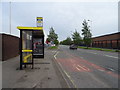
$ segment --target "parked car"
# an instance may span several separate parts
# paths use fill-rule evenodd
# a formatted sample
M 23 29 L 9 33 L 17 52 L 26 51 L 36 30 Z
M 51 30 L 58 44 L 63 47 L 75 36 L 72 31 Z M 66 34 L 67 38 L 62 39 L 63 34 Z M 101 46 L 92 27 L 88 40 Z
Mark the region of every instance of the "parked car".
M 78 46 L 74 44 L 70 45 L 69 49 L 77 49 Z

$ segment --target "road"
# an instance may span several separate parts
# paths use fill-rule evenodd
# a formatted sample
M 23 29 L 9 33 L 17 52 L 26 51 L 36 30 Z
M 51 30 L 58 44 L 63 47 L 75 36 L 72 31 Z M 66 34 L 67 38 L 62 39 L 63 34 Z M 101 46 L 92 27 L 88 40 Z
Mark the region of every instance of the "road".
M 119 69 L 118 68 L 118 53 L 114 52 L 110 53 L 112 52 L 99 51 L 93 50 L 80 49 L 76 50 L 70 50 L 68 46 L 59 46 L 59 50 L 58 51 L 55 55 L 55 59 L 59 65 L 64 74 L 64 76 L 70 88 L 74 87 L 75 88 L 118 88 L 118 81 L 120 77 L 118 73 Z

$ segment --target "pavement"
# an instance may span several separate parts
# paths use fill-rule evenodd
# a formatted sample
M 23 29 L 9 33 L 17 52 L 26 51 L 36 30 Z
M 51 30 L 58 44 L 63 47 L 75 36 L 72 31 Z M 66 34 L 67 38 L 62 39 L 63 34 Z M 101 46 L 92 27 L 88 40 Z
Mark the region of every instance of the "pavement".
M 19 69 L 19 63 L 20 59 L 19 56 L 12 58 L 6 61 L 2 62 L 2 88 L 68 88 L 67 84 L 62 75 L 60 71 L 59 70 L 58 66 L 54 60 L 54 56 L 57 51 L 55 50 L 51 50 L 45 49 L 45 58 L 43 59 L 34 59 L 34 69 L 32 69 L 28 66 L 27 68 L 23 70 L 19 70 L 18 67 Z
M 120 78 L 120 72 L 119 74 L 120 68 L 118 66 L 118 53 L 116 52 L 109 52 L 101 51 L 91 50 L 83 49 L 71 50 L 70 51 L 69 46 L 66 46 L 62 45 L 59 47 L 59 51 L 56 53 L 55 58 L 56 61 L 62 69 L 63 72 L 66 79 L 66 81 L 71 88 L 116 88 L 120 87 L 118 86 Z

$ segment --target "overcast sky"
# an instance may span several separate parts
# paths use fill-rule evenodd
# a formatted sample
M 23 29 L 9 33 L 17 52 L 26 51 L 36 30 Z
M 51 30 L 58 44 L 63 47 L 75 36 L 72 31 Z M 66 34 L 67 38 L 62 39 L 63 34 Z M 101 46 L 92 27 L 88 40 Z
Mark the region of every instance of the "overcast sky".
M 19 36 L 19 30 L 15 27 L 20 26 L 25 26 L 36 27 L 36 17 L 43 17 L 44 21 L 43 23 L 44 25 L 44 29 L 45 35 L 47 35 L 51 26 L 54 27 L 55 31 L 58 35 L 60 41 L 66 39 L 66 37 L 70 36 L 71 38 L 71 32 L 72 34 L 75 30 L 76 29 L 81 35 L 82 23 L 84 19 L 88 20 L 89 18 L 89 24 L 91 27 L 93 37 L 118 32 L 118 3 L 116 2 L 12 2 L 11 5 L 11 22 L 12 34 L 16 36 Z M 9 33 L 10 31 L 9 26 L 10 6 L 9 2 L 2 2 L 2 29 L 4 33 Z

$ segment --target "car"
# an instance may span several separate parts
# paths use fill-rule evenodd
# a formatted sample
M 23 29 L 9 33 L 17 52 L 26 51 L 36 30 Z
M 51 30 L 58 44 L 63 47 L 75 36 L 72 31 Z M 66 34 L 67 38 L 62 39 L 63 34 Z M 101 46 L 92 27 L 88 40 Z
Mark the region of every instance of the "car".
M 51 46 L 55 46 L 55 44 L 51 44 Z
M 74 44 L 70 45 L 69 49 L 77 49 L 78 46 Z

